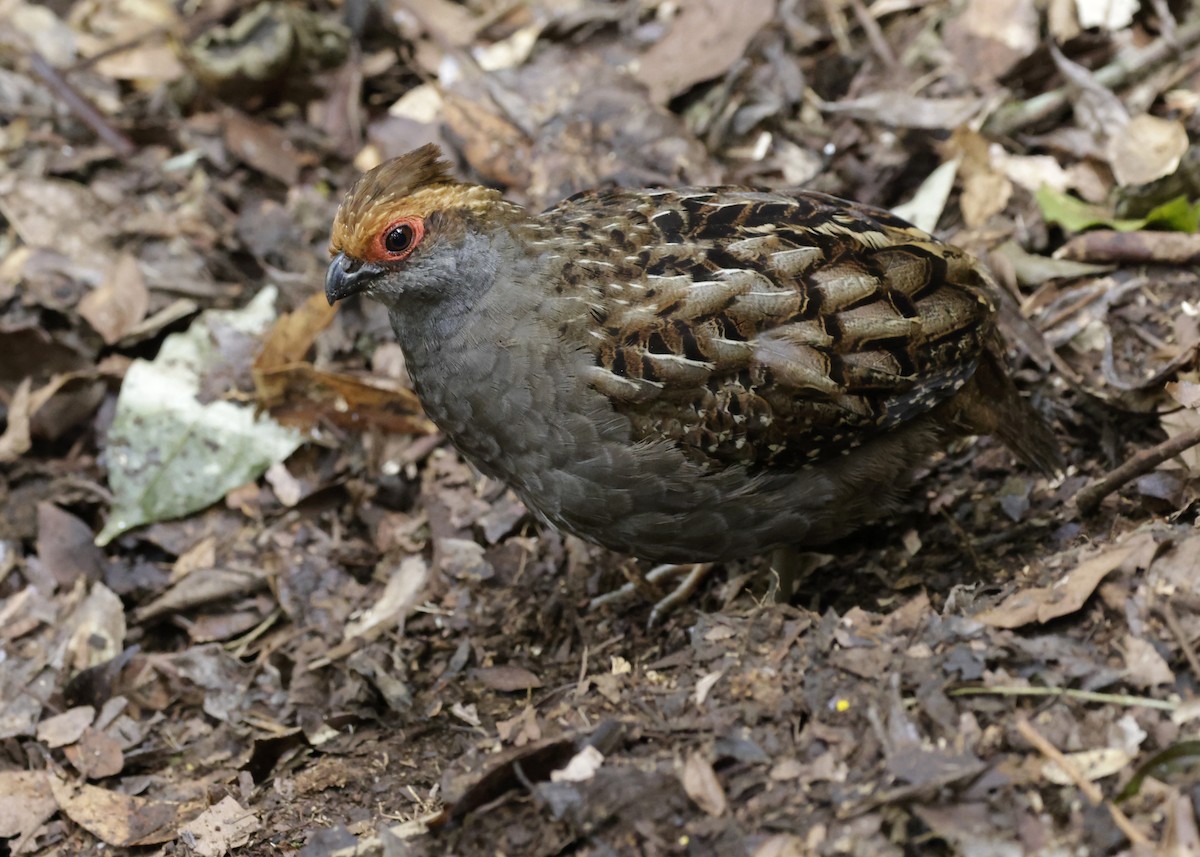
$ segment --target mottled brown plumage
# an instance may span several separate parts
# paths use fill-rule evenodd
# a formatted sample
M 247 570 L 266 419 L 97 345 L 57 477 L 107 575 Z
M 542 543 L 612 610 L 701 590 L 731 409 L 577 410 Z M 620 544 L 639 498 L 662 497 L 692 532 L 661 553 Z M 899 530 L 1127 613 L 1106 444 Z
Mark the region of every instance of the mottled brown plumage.
M 425 147 L 364 175 L 348 193 L 334 224 L 327 292 L 331 301 L 362 290 L 386 304 L 428 414 L 474 463 L 513 486 L 528 506 L 550 522 L 600 544 L 648 558 L 680 561 L 725 559 L 788 544 L 816 544 L 836 538 L 889 511 L 911 471 L 952 434 L 993 432 L 1025 460 L 1049 472 L 1058 464 L 1053 437 L 1014 388 L 1003 367 L 987 275 L 971 257 L 884 211 L 811 192 L 712 188 L 601 191 L 580 194 L 537 216 L 505 201 L 493 190 L 455 181 L 433 147 Z

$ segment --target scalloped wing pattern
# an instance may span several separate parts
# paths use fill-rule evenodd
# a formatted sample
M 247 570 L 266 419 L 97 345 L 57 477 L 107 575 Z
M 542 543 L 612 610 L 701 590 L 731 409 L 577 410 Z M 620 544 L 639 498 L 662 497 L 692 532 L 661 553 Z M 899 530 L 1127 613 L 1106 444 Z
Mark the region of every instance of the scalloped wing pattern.
M 673 440 L 695 461 L 717 467 L 737 463 L 753 469 L 799 467 L 850 450 L 872 436 L 929 412 L 964 386 L 977 366 L 991 330 L 992 305 L 971 258 L 887 212 L 811 192 L 773 193 L 731 189 L 638 192 L 608 191 L 577 195 L 542 216 L 557 221 L 557 239 L 569 239 L 585 251 L 564 265 L 562 277 L 570 292 L 587 294 L 589 342 L 595 361 L 586 379 L 631 421 L 637 441 Z

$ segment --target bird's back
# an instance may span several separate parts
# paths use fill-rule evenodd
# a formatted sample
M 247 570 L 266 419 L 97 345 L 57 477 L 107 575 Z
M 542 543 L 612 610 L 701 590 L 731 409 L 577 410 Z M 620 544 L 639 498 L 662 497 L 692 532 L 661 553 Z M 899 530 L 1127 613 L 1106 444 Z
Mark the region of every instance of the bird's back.
M 563 262 L 562 283 L 586 296 L 589 311 L 584 338 L 595 359 L 587 379 L 631 422 L 636 439 L 668 439 L 677 442 L 691 459 L 716 469 L 739 464 L 756 469 L 790 469 L 831 457 L 933 410 L 967 384 L 985 351 L 991 331 L 992 305 L 971 258 L 886 212 L 811 192 L 780 193 L 721 188 L 665 191 L 606 191 L 578 195 L 543 214 L 538 220 L 579 250 Z

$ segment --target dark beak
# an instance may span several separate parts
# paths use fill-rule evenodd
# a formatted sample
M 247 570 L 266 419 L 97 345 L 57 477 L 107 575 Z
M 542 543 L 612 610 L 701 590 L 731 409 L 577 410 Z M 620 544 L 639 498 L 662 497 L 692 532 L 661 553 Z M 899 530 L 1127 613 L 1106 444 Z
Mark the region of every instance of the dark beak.
M 337 301 L 358 293 L 366 289 L 374 278 L 383 273 L 383 267 L 370 263 L 365 263 L 349 258 L 344 253 L 340 253 L 330 262 L 325 279 L 325 289 L 328 302 L 331 306 Z

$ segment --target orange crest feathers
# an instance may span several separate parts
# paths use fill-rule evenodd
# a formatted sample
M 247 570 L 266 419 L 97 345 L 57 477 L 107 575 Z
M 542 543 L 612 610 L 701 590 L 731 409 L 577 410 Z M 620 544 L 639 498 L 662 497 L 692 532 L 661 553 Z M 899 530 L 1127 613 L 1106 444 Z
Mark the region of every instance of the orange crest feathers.
M 333 224 L 330 251 L 331 255 L 343 252 L 352 258 L 363 259 L 367 257 L 381 230 L 398 219 L 409 217 L 423 219 L 435 211 L 454 209 L 483 209 L 500 201 L 500 195 L 497 191 L 459 181 L 451 175 L 451 167 L 435 144 L 430 143 L 399 157 L 383 163 L 363 174 L 348 191 L 339 208 Z

